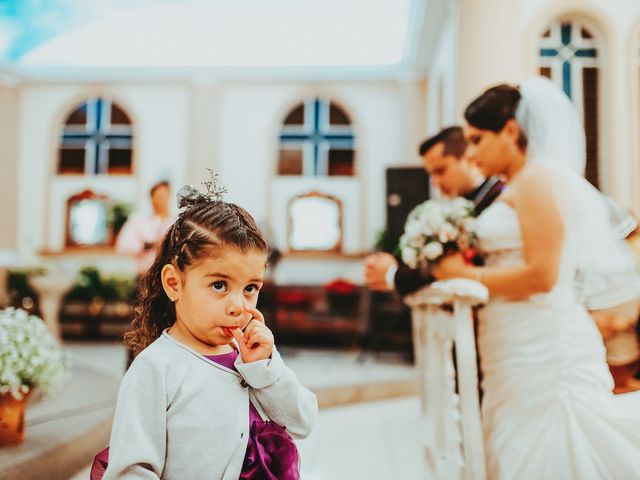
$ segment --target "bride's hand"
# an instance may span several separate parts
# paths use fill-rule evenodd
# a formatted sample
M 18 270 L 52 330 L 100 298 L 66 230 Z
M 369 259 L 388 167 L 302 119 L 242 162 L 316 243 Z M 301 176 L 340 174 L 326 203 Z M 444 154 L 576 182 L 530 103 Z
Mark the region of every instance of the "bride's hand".
M 436 265 L 432 267 L 431 272 L 437 280 L 444 280 L 454 278 L 463 278 L 468 277 L 469 266 L 465 261 L 461 253 L 456 253 L 448 255 L 440 260 Z

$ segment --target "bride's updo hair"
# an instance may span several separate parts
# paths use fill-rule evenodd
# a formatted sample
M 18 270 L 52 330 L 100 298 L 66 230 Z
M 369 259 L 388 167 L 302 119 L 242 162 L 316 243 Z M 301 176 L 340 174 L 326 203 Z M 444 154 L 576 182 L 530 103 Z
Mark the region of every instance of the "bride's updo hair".
M 464 113 L 464 117 L 469 124 L 474 127 L 483 130 L 488 130 L 496 133 L 500 132 L 508 121 L 516 118 L 516 111 L 521 99 L 521 94 L 517 88 L 507 84 L 501 84 L 487 90 L 468 105 Z M 524 151 L 527 145 L 527 140 L 525 134 L 521 132 L 517 142 L 519 148 Z

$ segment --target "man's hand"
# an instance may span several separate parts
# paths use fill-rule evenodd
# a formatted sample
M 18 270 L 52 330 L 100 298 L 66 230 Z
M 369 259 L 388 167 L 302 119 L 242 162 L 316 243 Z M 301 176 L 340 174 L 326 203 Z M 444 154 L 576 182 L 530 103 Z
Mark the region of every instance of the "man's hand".
M 369 289 L 376 291 L 383 291 L 387 292 L 392 290 L 386 282 L 386 274 L 389 268 L 398 266 L 398 263 L 394 256 L 388 253 L 379 252 L 368 256 L 365 260 L 365 282 Z

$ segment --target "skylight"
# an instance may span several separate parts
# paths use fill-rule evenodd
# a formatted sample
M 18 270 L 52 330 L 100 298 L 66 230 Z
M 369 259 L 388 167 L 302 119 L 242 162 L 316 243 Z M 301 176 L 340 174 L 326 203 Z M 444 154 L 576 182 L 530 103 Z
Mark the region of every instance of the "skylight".
M 183 67 L 215 66 L 226 67 L 311 66 L 385 66 L 398 64 L 403 60 L 412 0 L 194 0 L 150 2 L 146 0 L 127 1 L 127 5 L 134 3 L 135 7 L 125 7 L 122 1 L 113 2 L 119 8 L 101 9 L 100 14 L 88 12 L 86 1 L 61 0 L 67 7 L 74 2 L 84 6 L 81 10 L 83 21 L 66 19 L 67 28 L 42 36 L 40 44 L 31 46 L 24 33 L 14 37 L 27 44 L 27 48 L 12 45 L 13 61 L 24 66 L 109 67 Z

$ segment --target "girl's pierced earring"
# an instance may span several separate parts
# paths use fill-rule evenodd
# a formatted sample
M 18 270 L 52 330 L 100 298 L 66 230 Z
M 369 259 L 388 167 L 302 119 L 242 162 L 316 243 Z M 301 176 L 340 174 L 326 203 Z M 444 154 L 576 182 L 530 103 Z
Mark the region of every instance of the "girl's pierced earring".
M 175 302 L 176 300 L 176 298 L 171 297 L 168 299 L 172 302 Z

